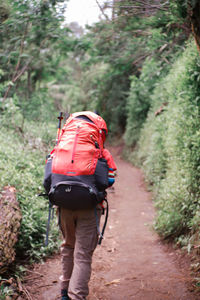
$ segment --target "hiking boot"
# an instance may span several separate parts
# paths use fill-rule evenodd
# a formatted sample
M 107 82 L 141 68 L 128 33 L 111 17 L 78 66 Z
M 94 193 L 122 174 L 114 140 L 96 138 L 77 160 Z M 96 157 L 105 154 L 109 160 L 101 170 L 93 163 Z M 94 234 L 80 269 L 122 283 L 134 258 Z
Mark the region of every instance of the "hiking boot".
M 68 295 L 68 293 L 66 289 L 62 289 L 64 290 L 61 290 L 61 300 L 70 300 L 70 299 Z

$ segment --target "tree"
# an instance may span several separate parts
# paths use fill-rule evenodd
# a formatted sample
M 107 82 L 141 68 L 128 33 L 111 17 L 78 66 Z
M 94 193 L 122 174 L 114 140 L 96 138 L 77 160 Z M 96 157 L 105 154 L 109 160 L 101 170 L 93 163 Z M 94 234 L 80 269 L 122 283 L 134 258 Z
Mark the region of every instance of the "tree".
M 192 1 L 190 0 L 188 6 L 188 11 L 191 24 L 192 28 L 192 33 L 193 31 L 194 37 L 199 51 L 200 53 L 200 4 L 198 0 Z
M 5 102 L 11 89 L 14 92 L 23 93 L 28 99 L 36 88 L 36 84 L 48 75 L 55 72 L 55 68 L 52 68 L 52 60 L 55 64 L 54 56 L 64 50 L 62 48 L 68 39 L 67 36 L 68 29 L 66 27 L 62 28 L 60 26 L 63 20 L 64 7 L 62 0 L 37 1 L 35 0 L 17 0 L 13 3 L 12 1 L 8 2 L 6 18 L 4 13 L 2 12 L 1 17 L 2 21 L 0 25 L 0 40 L 1 44 L 0 55 L 0 61 L 3 74 L 1 82 L 7 82 L 2 96 Z

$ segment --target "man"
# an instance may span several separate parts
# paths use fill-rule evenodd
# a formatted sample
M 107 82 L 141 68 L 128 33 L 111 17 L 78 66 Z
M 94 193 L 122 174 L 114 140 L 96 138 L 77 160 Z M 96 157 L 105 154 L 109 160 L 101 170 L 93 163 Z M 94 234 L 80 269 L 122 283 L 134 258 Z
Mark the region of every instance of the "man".
M 103 147 L 107 132 L 107 127 L 105 122 L 101 117 L 94 113 L 86 111 L 72 114 L 64 125 L 58 145 L 51 153 L 52 158 L 51 177 L 50 173 L 46 174 L 44 183 L 45 189 L 49 192 L 50 189 L 54 192 L 60 181 L 64 185 L 65 201 L 71 192 L 75 193 L 84 186 L 89 186 L 89 196 L 96 192 L 97 198 L 105 194 L 105 188 L 114 184 L 114 178 L 113 174 L 116 169 L 116 166 L 112 157 L 108 150 Z M 63 242 L 61 246 L 62 269 L 61 284 L 61 292 L 62 300 L 85 300 L 89 292 L 88 285 L 91 274 L 92 255 L 97 245 L 99 233 L 99 226 L 102 209 L 101 203 L 94 206 L 80 209 L 78 205 L 75 210 L 65 206 L 60 203 L 53 202 L 59 206 L 59 223 L 63 238 Z M 71 197 L 72 203 L 76 202 L 79 197 L 82 206 L 84 201 L 83 201 L 85 189 L 82 189 L 79 195 Z M 78 184 L 79 179 L 82 185 Z M 77 187 L 75 187 L 75 183 L 77 183 Z M 53 188 L 49 187 L 53 184 Z

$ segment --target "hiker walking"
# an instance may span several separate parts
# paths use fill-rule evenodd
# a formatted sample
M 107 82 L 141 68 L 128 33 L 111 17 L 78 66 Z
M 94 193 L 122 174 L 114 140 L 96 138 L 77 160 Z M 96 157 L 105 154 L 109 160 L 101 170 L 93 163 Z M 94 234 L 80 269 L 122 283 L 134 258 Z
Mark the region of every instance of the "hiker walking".
M 60 278 L 61 282 L 61 294 L 62 300 L 85 300 L 89 293 L 88 285 L 91 274 L 92 255 L 97 245 L 99 239 L 100 243 L 102 239 L 102 234 L 100 231 L 100 218 L 104 209 L 104 203 L 106 199 L 106 188 L 110 187 L 114 182 L 114 173 L 116 166 L 110 152 L 104 148 L 104 144 L 107 133 L 107 127 L 105 121 L 95 113 L 87 111 L 73 113 L 67 120 L 58 139 L 58 143 L 51 153 L 47 162 L 45 176 L 44 185 L 49 197 L 50 202 L 58 206 L 59 223 L 63 238 L 61 249 L 62 275 Z

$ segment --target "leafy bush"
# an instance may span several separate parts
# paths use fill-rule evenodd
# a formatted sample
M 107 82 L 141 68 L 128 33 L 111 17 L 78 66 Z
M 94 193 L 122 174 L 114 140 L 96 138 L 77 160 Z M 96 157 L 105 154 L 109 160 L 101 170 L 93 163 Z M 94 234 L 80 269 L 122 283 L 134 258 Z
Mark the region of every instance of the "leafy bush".
M 151 96 L 156 83 L 161 75 L 163 70 L 162 65 L 159 61 L 155 61 L 154 59 L 150 59 L 148 58 L 143 65 L 142 71 L 139 77 L 133 76 L 131 78 L 131 86 L 127 103 L 127 122 L 125 136 L 126 145 L 130 146 L 134 145 L 138 140 L 140 135 L 140 131 L 147 116 L 151 103 Z
M 25 123 L 25 132 L 23 137 L 11 129 L 5 127 L 1 128 L 0 141 L 1 146 L 0 153 L 1 166 L 0 171 L 0 188 L 7 185 L 15 186 L 17 192 L 17 196 L 23 216 L 20 231 L 19 240 L 17 244 L 17 256 L 27 256 L 37 259 L 51 253 L 56 249 L 58 244 L 57 231 L 54 223 L 51 233 L 48 248 L 44 247 L 44 243 L 48 213 L 48 201 L 41 197 L 38 197 L 38 194 L 43 191 L 42 185 L 45 161 L 45 156 L 52 141 L 53 137 L 50 125 L 47 131 L 48 126 L 34 123 L 29 124 Z
M 152 106 L 146 123 L 141 133 L 141 137 L 139 143 L 138 157 L 143 166 L 148 178 L 154 185 L 155 204 L 158 210 L 158 214 L 155 227 L 162 237 L 177 237 L 184 233 L 195 230 L 199 221 L 199 211 L 200 205 L 199 198 L 200 194 L 199 189 L 200 178 L 199 171 L 200 161 L 199 154 L 200 138 L 199 109 L 200 99 L 199 95 L 200 81 L 200 59 L 194 43 L 189 43 L 187 48 L 183 54 L 174 65 L 168 76 L 163 79 L 160 84 L 155 90 L 152 99 Z M 164 102 L 169 104 L 161 109 L 155 118 L 155 113 Z M 147 147 L 146 137 L 149 142 Z

